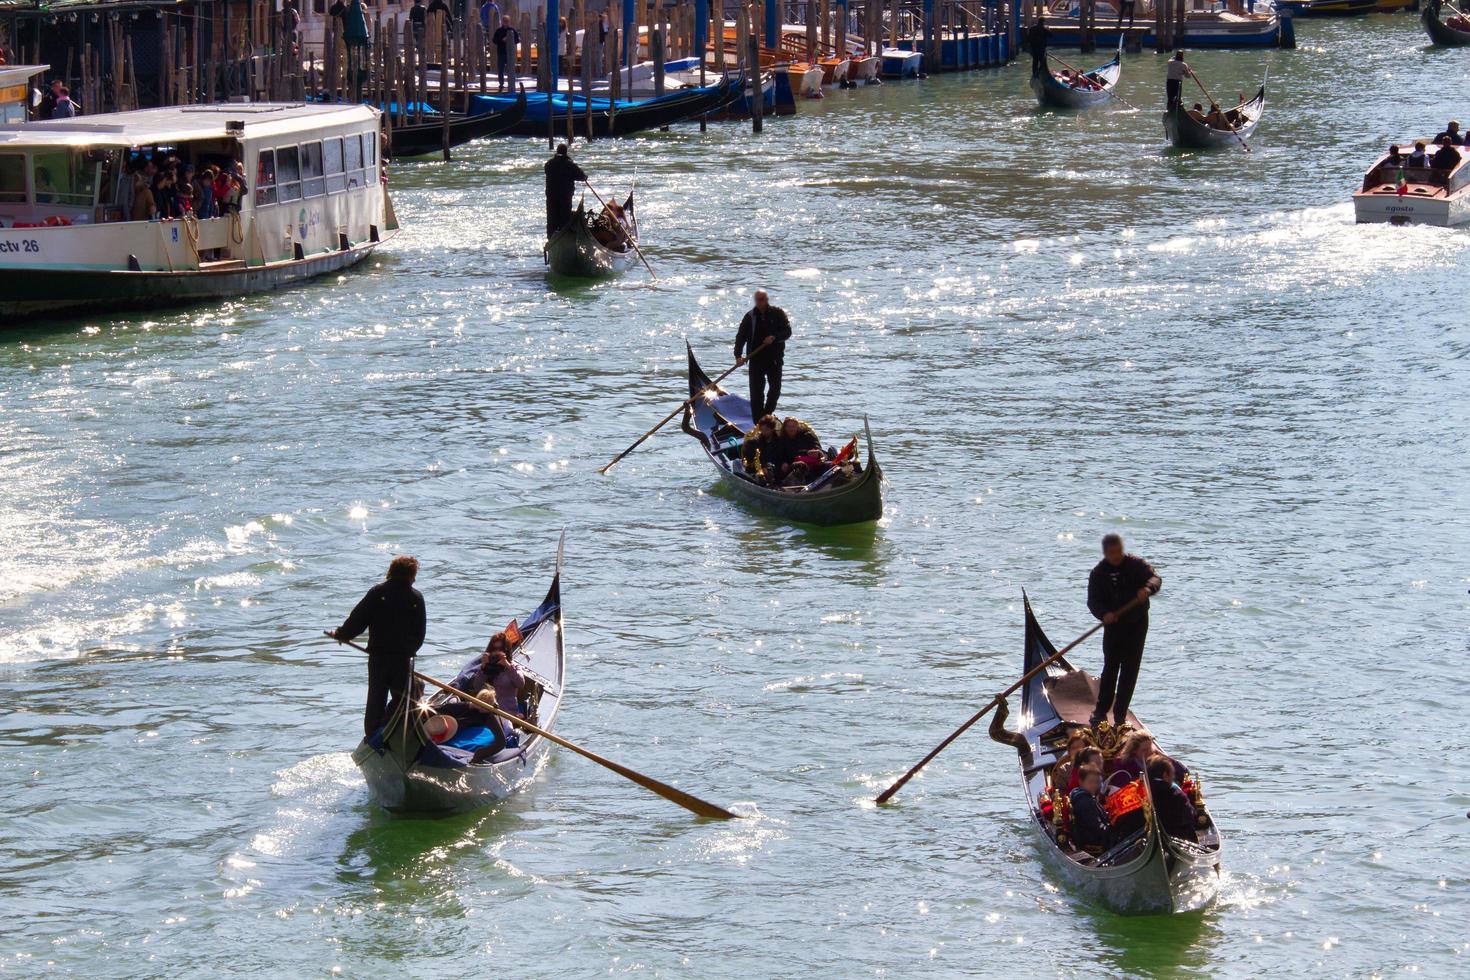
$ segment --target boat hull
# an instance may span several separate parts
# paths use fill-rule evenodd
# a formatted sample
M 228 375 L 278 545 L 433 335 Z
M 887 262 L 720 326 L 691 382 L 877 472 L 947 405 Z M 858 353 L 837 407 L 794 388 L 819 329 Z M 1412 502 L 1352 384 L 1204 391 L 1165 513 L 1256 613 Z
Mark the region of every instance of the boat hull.
M 626 136 L 664 127 L 707 113 L 715 113 L 739 95 L 739 79 L 727 77 L 706 88 L 683 90 L 635 104 L 611 106 L 606 99 L 593 99 L 590 113 L 593 135 L 597 137 Z M 564 135 L 568 130 L 568 107 L 571 107 L 571 130 L 580 137 L 587 133 L 588 103 L 582 96 L 557 95 L 552 99 L 539 95 L 531 99 L 526 115 L 517 123 L 505 130 L 507 135 L 544 138 L 551 132 Z M 478 113 L 505 108 L 508 99 L 500 96 L 476 96 L 470 101 Z
M 475 115 L 451 116 L 447 139 L 450 148 L 483 138 L 508 134 L 518 126 L 525 117 L 527 106 L 525 94 L 522 90 L 514 104 L 507 108 Z M 444 152 L 446 139 L 443 121 L 392 127 L 390 142 L 391 155 L 398 158 L 429 155 Z
M 450 769 L 411 765 L 405 768 L 400 760 L 411 756 L 424 744 L 418 736 L 409 734 L 410 742 L 398 741 L 390 751 L 380 751 L 364 740 L 351 756 L 363 775 L 373 802 L 389 812 L 397 814 L 450 814 L 468 812 L 500 801 L 520 791 L 533 781 L 549 757 L 551 742 L 535 737 L 523 752 L 504 762 Z
M 1077 89 L 1066 84 L 1049 71 L 1033 75 L 1030 84 L 1039 104 L 1044 107 L 1079 109 L 1087 108 L 1101 104 L 1110 100 L 1121 72 L 1120 60 L 1116 59 L 1088 73 L 1097 76 L 1103 85 L 1102 89 Z
M 1443 46 L 1457 47 L 1470 46 L 1470 32 L 1461 31 L 1447 25 L 1439 19 L 1440 3 L 1425 3 L 1420 15 L 1422 24 L 1426 32 L 1434 43 Z
M 551 274 L 571 278 L 600 278 L 624 272 L 637 261 L 637 254 L 631 247 L 625 252 L 616 251 L 601 244 L 589 230 L 584 209 L 579 205 L 571 221 L 547 242 L 544 252 L 544 260 Z M 637 223 L 631 195 L 623 205 L 633 239 L 637 240 Z
M 1235 108 L 1249 119 L 1246 123 L 1238 127 L 1234 132 L 1217 130 L 1194 119 L 1182 105 L 1163 113 L 1163 122 L 1166 136 L 1174 146 L 1182 148 L 1215 149 L 1238 147 L 1253 133 L 1259 122 L 1265 106 L 1265 86 L 1263 85 L 1255 97 L 1248 102 Z
M 856 56 L 851 59 L 848 77 L 851 83 L 855 84 L 859 83 L 872 84 L 880 81 L 879 72 L 881 65 L 881 60 L 874 56 Z
M 880 71 L 881 77 L 889 79 L 917 78 L 920 72 L 922 53 L 897 49 L 884 49 L 881 54 Z
M 1400 196 L 1393 190 L 1378 189 L 1371 191 L 1358 191 L 1353 196 L 1356 223 L 1386 223 L 1400 225 L 1425 225 L 1441 227 L 1454 227 L 1470 222 L 1470 192 L 1464 192 L 1448 198 L 1423 196 L 1411 194 Z

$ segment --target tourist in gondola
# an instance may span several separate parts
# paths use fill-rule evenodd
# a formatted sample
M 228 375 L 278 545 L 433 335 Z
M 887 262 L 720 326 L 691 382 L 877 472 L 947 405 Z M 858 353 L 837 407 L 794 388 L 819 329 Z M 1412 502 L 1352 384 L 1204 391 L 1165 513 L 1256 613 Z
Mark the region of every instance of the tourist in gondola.
M 777 440 L 777 448 L 779 463 L 777 475 L 783 483 L 808 483 L 826 469 L 826 459 L 818 436 L 810 425 L 794 417 L 788 417 L 783 421 Z
M 748 377 L 752 419 L 775 412 L 780 394 L 785 342 L 792 336 L 792 329 L 785 311 L 770 304 L 766 290 L 757 290 L 754 294 L 754 306 L 741 320 L 734 346 L 734 355 L 737 365 L 749 363 Z M 768 339 L 770 344 L 761 349 Z
M 1128 736 L 1110 765 L 1110 776 L 1115 773 L 1120 773 L 1131 779 L 1136 779 L 1146 772 L 1149 759 L 1162 754 L 1152 736 L 1145 732 L 1134 732 Z M 1188 775 L 1188 769 L 1181 763 L 1165 755 L 1175 768 L 1180 777 Z
M 1159 825 L 1170 836 L 1192 842 L 1198 841 L 1196 827 L 1197 811 L 1177 782 L 1178 777 L 1173 761 L 1162 755 L 1154 755 L 1148 761 L 1147 767 L 1150 793 Z
M 587 182 L 587 174 L 570 158 L 567 144 L 563 143 L 558 145 L 553 156 L 544 164 L 547 219 L 547 237 L 551 237 L 572 219 L 572 204 L 577 181 Z
M 479 661 L 462 671 L 452 682 L 451 686 L 493 704 L 507 714 L 524 717 L 520 696 L 526 681 L 525 675 L 512 659 L 512 649 L 506 633 L 502 631 L 491 636 Z M 514 726 L 471 703 L 454 702 L 440 709 L 458 718 L 461 723 L 482 725 L 501 732 L 506 746 L 515 747 L 520 743 Z
M 1099 696 L 1091 717 L 1094 728 L 1111 713 L 1116 726 L 1125 722 L 1139 671 L 1148 627 L 1149 598 L 1161 589 L 1161 580 L 1146 560 L 1125 552 L 1122 536 L 1110 532 L 1101 539 L 1104 557 L 1090 573 L 1087 602 L 1090 612 L 1104 624 L 1103 646 L 1104 667 L 1099 684 Z M 1118 610 L 1136 599 L 1139 603 L 1120 617 Z
M 364 716 L 365 735 L 371 736 L 408 696 L 412 659 L 422 645 L 426 634 L 426 615 L 423 597 L 414 586 L 419 565 L 413 556 L 400 555 L 391 560 L 385 581 L 372 587 L 344 621 L 331 635 L 340 641 L 353 640 L 366 631 L 368 635 L 368 688 Z
M 780 422 L 774 415 L 767 414 L 759 418 L 753 427 L 746 435 L 742 445 L 741 456 L 746 474 L 759 483 L 776 482 L 772 463 L 780 449 L 778 445 Z
M 1166 95 L 1167 109 L 1172 110 L 1180 104 L 1182 95 L 1182 84 L 1185 79 L 1193 75 L 1192 70 L 1184 60 L 1183 50 L 1175 51 L 1174 57 L 1168 62 L 1166 72 Z
M 1094 855 L 1101 855 L 1111 842 L 1111 831 L 1110 822 L 1101 801 L 1101 773 L 1095 766 L 1087 766 L 1080 769 L 1078 785 L 1069 795 L 1072 822 L 1071 839 L 1076 848 Z
M 1078 755 L 1089 745 L 1086 731 L 1076 728 L 1068 737 L 1065 753 L 1053 766 L 1050 773 L 1051 784 L 1054 789 L 1069 790 L 1072 773 L 1078 762 Z
M 1049 41 L 1050 32 L 1046 24 L 1045 9 L 1041 9 L 1036 20 L 1026 32 L 1026 37 L 1032 60 L 1032 78 L 1047 72 L 1047 49 Z

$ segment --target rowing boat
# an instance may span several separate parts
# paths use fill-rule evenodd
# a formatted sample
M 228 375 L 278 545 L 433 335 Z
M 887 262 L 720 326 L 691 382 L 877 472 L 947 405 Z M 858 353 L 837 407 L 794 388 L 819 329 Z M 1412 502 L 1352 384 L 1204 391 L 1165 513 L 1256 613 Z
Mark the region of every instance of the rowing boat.
M 1035 763 L 1021 768 L 1021 778 L 1039 848 L 1048 867 L 1085 897 L 1123 914 L 1176 913 L 1202 909 L 1214 901 L 1220 886 L 1221 835 L 1196 794 L 1200 817 L 1197 844 L 1166 834 L 1152 816 L 1153 806 L 1147 792 L 1148 779 L 1135 784 L 1144 787 L 1145 827 L 1098 857 L 1061 846 L 1056 818 L 1058 806 L 1048 791 L 1049 768 L 1065 753 L 1067 736 L 1073 731 L 1086 728 L 1099 689 L 1097 679 L 1061 659 L 1033 678 L 1022 689 L 1020 725 Z M 1025 672 L 1030 672 L 1057 652 L 1039 626 L 1025 597 Z M 1101 726 L 1089 735 L 1109 759 L 1128 730 L 1149 731 L 1130 711 L 1124 727 Z
M 776 488 L 761 485 L 745 473 L 741 455 L 744 434 L 754 425 L 749 400 L 718 387 L 702 369 L 690 348 L 688 352 L 689 391 L 693 403 L 685 418 L 684 431 L 697 438 L 722 479 L 735 496 L 757 508 L 789 520 L 825 526 L 845 525 L 878 520 L 882 515 L 882 475 L 874 455 L 871 436 L 865 419 L 864 432 L 867 444 L 867 463 L 847 482 L 839 485 L 820 478 L 808 487 Z
M 1421 11 L 1421 22 L 1433 42 L 1438 45 L 1455 47 L 1470 46 L 1470 31 L 1462 30 L 1450 26 L 1439 18 L 1440 11 L 1442 4 L 1436 0 L 1428 0 Z
M 683 88 L 661 96 L 634 102 L 594 98 L 590 100 L 590 115 L 594 137 L 626 136 L 671 125 L 702 114 L 715 112 L 740 95 L 744 75 L 724 76 L 717 83 L 702 87 Z M 567 133 L 569 106 L 575 135 L 584 137 L 589 115 L 589 100 L 581 95 L 537 93 L 527 97 L 528 106 L 525 117 L 507 131 L 509 135 L 545 138 L 553 131 L 559 134 Z M 473 113 L 481 113 L 505 108 L 512 100 L 507 96 L 474 95 L 469 99 Z
M 588 213 L 581 201 L 570 221 L 551 237 L 544 247 L 543 256 L 549 272 L 560 276 L 590 278 L 612 275 L 626 270 L 636 261 L 637 253 L 632 243 L 637 243 L 638 233 L 633 196 L 631 192 L 623 204 L 622 230 L 625 237 L 620 248 L 604 243 L 597 233 L 601 229 L 603 238 L 614 239 L 608 232 L 620 220 L 605 207 L 600 212 Z
M 1254 97 L 1239 104 L 1226 112 L 1235 112 L 1242 121 L 1234 130 L 1216 128 L 1191 115 L 1182 102 L 1164 113 L 1163 119 L 1166 136 L 1174 146 L 1186 148 L 1216 148 L 1237 146 L 1254 131 L 1264 111 L 1266 87 L 1263 83 Z
M 1040 105 L 1067 108 L 1084 108 L 1097 105 L 1110 99 L 1121 74 L 1121 45 L 1111 61 L 1087 73 L 1083 76 L 1096 82 L 1099 87 L 1077 86 L 1065 81 L 1053 71 L 1049 70 L 1033 75 L 1030 83 Z
M 552 744 L 542 737 L 521 732 L 519 747 L 508 748 L 477 764 L 471 761 L 476 749 L 491 742 L 488 728 L 465 724 L 447 742 L 435 743 L 424 729 L 424 713 L 400 709 L 374 734 L 364 739 L 352 755 L 366 780 L 371 798 L 386 810 L 397 813 L 443 813 L 462 812 L 491 804 L 528 786 L 548 757 Z M 542 603 L 518 624 L 523 639 L 512 655 L 528 680 L 522 695 L 528 721 L 551 732 L 564 692 L 565 664 L 560 593 L 561 548 L 559 544 L 554 577 Z M 470 677 L 482 658 L 478 654 L 465 665 L 456 681 Z M 430 708 L 442 706 L 453 698 L 441 690 L 428 700 Z
M 451 114 L 448 127 L 447 143 L 450 148 L 483 138 L 507 134 L 517 127 L 525 117 L 527 109 L 527 97 L 522 89 L 514 101 L 504 107 L 476 115 Z M 446 132 L 442 116 L 423 123 L 392 126 L 390 141 L 391 157 L 400 158 L 428 155 L 441 152 L 445 148 Z

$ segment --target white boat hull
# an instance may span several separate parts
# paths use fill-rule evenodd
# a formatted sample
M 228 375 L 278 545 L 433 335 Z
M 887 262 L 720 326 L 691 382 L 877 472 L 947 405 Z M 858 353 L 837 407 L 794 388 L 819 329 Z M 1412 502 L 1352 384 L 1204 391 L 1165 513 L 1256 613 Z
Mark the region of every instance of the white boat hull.
M 886 78 L 916 78 L 919 73 L 923 54 L 919 52 L 891 48 L 882 50 L 881 59 L 881 75 Z
M 1360 191 L 1354 194 L 1355 219 L 1357 223 L 1386 223 L 1404 225 L 1426 225 L 1442 227 L 1452 227 L 1470 222 L 1470 192 L 1463 192 L 1448 198 L 1409 194 L 1400 197 L 1396 192 Z

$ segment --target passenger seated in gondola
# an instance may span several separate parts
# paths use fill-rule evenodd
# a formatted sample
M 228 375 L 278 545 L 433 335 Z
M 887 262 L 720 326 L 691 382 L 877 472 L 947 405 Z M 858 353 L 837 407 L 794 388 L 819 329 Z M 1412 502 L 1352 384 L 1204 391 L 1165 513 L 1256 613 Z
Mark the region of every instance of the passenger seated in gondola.
M 525 685 L 525 676 L 511 658 L 510 644 L 506 632 L 497 632 L 489 641 L 478 663 L 461 672 L 451 686 L 491 703 L 506 713 L 520 717 L 525 716 L 519 702 L 521 690 Z M 466 724 L 482 725 L 500 734 L 496 742 L 502 742 L 501 748 L 519 746 L 519 738 L 515 728 L 505 720 L 492 715 L 472 703 L 456 701 L 442 706 L 441 713 L 454 715 L 462 726 Z
M 1080 785 L 1080 774 L 1082 769 L 1089 767 L 1097 768 L 1100 774 L 1103 770 L 1104 762 L 1103 752 L 1098 748 L 1090 745 L 1083 748 L 1078 755 L 1074 766 L 1069 774 L 1065 792 L 1069 793 Z M 1102 795 L 1107 795 L 1105 789 Z
M 1460 162 L 1460 152 L 1452 144 L 1449 138 L 1442 136 L 1440 140 L 1440 146 L 1431 159 L 1431 166 L 1436 169 L 1446 171 L 1453 170 Z
M 774 415 L 767 414 L 761 417 L 746 435 L 740 452 L 746 475 L 756 482 L 765 485 L 775 481 L 773 466 L 780 461 L 776 459 L 780 423 Z
M 787 417 L 782 423 L 768 468 L 775 466 L 775 477 L 783 486 L 804 486 L 825 472 L 829 464 L 818 437 L 810 425 L 794 417 Z
M 1174 763 L 1164 755 L 1154 755 L 1148 759 L 1149 789 L 1159 826 L 1172 837 L 1193 842 L 1198 842 L 1196 827 L 1197 811 L 1177 782 L 1177 775 Z
M 1217 129 L 1229 129 L 1231 128 L 1225 116 L 1220 107 L 1217 103 L 1212 102 L 1208 113 L 1205 118 L 1206 124 L 1212 128 Z
M 1099 856 L 1112 842 L 1111 824 L 1101 801 L 1101 772 L 1094 766 L 1085 766 L 1078 770 L 1079 784 L 1069 795 L 1072 822 L 1071 839 L 1076 848 Z
M 608 202 L 592 222 L 591 229 L 596 240 L 605 247 L 617 251 L 626 252 L 629 247 L 629 238 L 625 212 L 623 208 L 615 202 Z
M 1156 755 L 1162 755 L 1151 735 L 1143 732 L 1134 732 L 1124 742 L 1118 754 L 1114 759 L 1109 769 L 1110 776 L 1114 773 L 1124 773 L 1131 779 L 1135 779 L 1143 775 L 1146 771 L 1148 759 Z M 1181 778 L 1188 773 L 1187 768 L 1173 759 L 1168 759 L 1179 771 Z
M 1195 102 L 1187 114 L 1194 120 L 1203 124 L 1206 120 L 1204 109 L 1201 103 Z
M 1085 729 L 1078 728 L 1073 730 L 1068 737 L 1064 753 L 1052 767 L 1050 771 L 1050 780 L 1053 788 L 1069 792 L 1071 787 L 1071 777 L 1078 764 L 1078 756 L 1088 745 L 1088 737 Z

